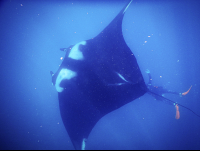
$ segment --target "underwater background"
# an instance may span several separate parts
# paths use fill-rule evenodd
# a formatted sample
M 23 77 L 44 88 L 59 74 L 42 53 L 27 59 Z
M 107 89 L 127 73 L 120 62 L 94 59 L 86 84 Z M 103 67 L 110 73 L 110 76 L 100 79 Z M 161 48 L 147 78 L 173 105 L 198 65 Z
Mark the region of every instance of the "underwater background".
M 115 1 L 101 0 L 102 1 L 54 0 L 5 0 L 0 2 L 0 108 L 0 149 L 32 149 L 74 149 L 67 132 L 65 129 L 60 115 L 57 92 L 54 86 L 52 86 L 50 71 L 56 72 L 62 62 L 61 58 L 66 54 L 58 49 L 62 48 L 66 48 L 83 40 L 91 39 L 104 29 L 127 3 L 128 0 Z M 192 84 L 192 88 L 188 94 L 182 97 L 171 94 L 166 94 L 165 97 L 189 108 L 200 116 L 200 20 L 200 0 L 134 0 L 124 15 L 122 27 L 124 38 L 127 44 L 130 48 L 137 59 L 140 68 L 146 83 L 148 82 L 148 76 L 145 71 L 146 69 L 150 70 L 152 77 L 152 83 L 156 86 L 162 86 L 167 89 L 179 92 L 186 92 Z M 149 93 L 106 115 L 94 127 L 87 140 L 86 149 L 196 149 L 200 150 L 200 118 L 188 110 L 180 106 L 180 119 L 175 119 L 176 110 L 174 106 L 166 102 L 155 100 Z

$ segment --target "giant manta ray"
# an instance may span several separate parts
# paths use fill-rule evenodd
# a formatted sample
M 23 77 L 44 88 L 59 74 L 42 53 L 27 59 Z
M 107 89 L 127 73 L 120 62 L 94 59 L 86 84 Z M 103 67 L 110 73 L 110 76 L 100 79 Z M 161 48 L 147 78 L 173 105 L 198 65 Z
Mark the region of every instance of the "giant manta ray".
M 85 145 L 85 142 L 94 126 L 103 116 L 144 95 L 148 90 L 146 86 L 135 56 L 127 45 L 123 37 L 122 30 L 122 23 L 123 17 L 132 0 L 131 0 L 119 13 L 107 27 L 94 38 L 80 42 L 67 48 L 61 48 L 61 50 L 66 52 L 65 57 L 57 72 L 54 74 L 51 70 L 52 81 L 58 92 L 59 103 L 61 116 L 65 127 L 73 144 L 76 149 L 84 149 Z
M 119 108 L 143 95 L 147 92 L 147 89 L 136 59 L 129 47 L 127 45 L 123 37 L 122 30 L 122 23 L 123 17 L 132 0 L 119 12 L 119 13 L 107 27 L 94 38 L 80 42 L 67 48 L 62 48 L 66 53 L 65 57 L 57 72 L 54 75 L 52 71 L 52 81 L 58 92 L 60 111 L 63 122 L 75 149 L 83 149 L 85 145 L 85 141 L 88 137 L 95 124 L 105 115 Z

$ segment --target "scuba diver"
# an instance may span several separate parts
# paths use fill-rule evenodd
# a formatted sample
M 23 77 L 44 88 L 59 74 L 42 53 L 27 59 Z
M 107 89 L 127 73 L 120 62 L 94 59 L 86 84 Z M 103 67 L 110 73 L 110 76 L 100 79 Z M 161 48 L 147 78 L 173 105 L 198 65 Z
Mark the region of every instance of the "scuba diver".
M 173 91 L 165 89 L 161 86 L 153 86 L 152 84 L 152 80 L 151 75 L 149 70 L 147 69 L 145 72 L 147 73 L 149 77 L 149 81 L 147 85 L 147 87 L 149 90 L 149 94 L 151 95 L 157 100 L 167 101 L 169 103 L 173 103 L 174 106 L 175 104 L 176 114 L 175 118 L 177 119 L 181 118 L 180 117 L 179 106 L 182 106 L 183 107 L 189 110 L 199 117 L 200 117 L 200 116 L 190 109 L 184 106 L 179 104 L 179 105 L 175 102 L 163 97 L 165 93 L 169 93 L 179 95 L 181 97 L 189 93 L 190 90 L 192 86 L 189 89 L 189 90 L 183 93 L 180 93 Z
M 149 77 L 149 81 L 147 85 L 147 89 L 148 88 L 150 92 L 154 92 L 152 93 L 159 94 L 157 95 L 155 95 L 151 93 L 152 94 L 151 95 L 155 97 L 156 100 L 161 100 L 162 98 L 158 96 L 158 95 L 164 96 L 165 93 L 169 93 L 179 95 L 181 97 L 184 95 L 188 94 L 192 86 L 189 88 L 189 90 L 183 93 L 180 93 L 173 91 L 165 89 L 161 86 L 153 86 L 152 84 L 152 80 L 151 75 L 149 70 L 147 69 L 145 72 L 147 73 Z

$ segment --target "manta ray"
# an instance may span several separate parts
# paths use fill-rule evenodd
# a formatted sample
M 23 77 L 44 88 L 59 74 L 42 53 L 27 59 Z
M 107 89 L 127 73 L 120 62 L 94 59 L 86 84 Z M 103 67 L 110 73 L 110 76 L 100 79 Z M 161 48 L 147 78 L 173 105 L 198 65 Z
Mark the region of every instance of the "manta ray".
M 67 48 L 61 48 L 66 54 L 61 65 L 56 73 L 51 72 L 52 78 L 52 82 L 58 92 L 59 104 L 61 116 L 65 127 L 72 142 L 76 150 L 77 149 L 84 149 L 85 145 L 85 142 L 94 126 L 102 117 L 111 112 L 134 100 L 143 95 L 148 91 L 146 86 L 135 56 L 127 45 L 123 37 L 122 28 L 122 23 L 123 17 L 132 0 L 119 12 L 119 13 L 106 28 L 94 38 L 82 41 L 74 45 L 72 45 Z
M 135 56 L 125 42 L 122 31 L 122 23 L 124 15 L 133 0 L 131 0 L 118 14 L 103 31 L 99 33 L 96 37 L 86 40 L 80 42 L 67 48 L 61 48 L 60 50 L 66 53 L 62 63 L 55 74 L 51 70 L 52 82 L 58 92 L 59 104 L 61 116 L 65 127 L 72 142 L 76 150 L 77 149 L 84 149 L 86 141 L 91 131 L 95 125 L 103 116 L 144 95 L 148 90 L 146 86 Z

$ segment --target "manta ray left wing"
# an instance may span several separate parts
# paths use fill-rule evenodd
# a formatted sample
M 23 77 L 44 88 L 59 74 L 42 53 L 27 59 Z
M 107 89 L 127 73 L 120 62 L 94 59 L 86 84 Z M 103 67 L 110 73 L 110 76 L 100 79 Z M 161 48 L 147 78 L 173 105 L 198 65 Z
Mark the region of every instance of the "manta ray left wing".
M 136 99 L 146 93 L 147 89 L 136 59 L 124 40 L 122 32 L 122 21 L 125 12 L 132 1 L 130 1 L 104 30 L 98 35 L 95 38 L 78 43 L 70 49 L 63 49 L 66 53 L 65 57 L 59 69 L 52 77 L 52 81 L 58 92 L 59 103 L 62 120 L 76 150 L 78 149 L 84 148 L 85 142 L 89 135 L 92 129 L 99 120 L 101 118 L 105 115 Z

